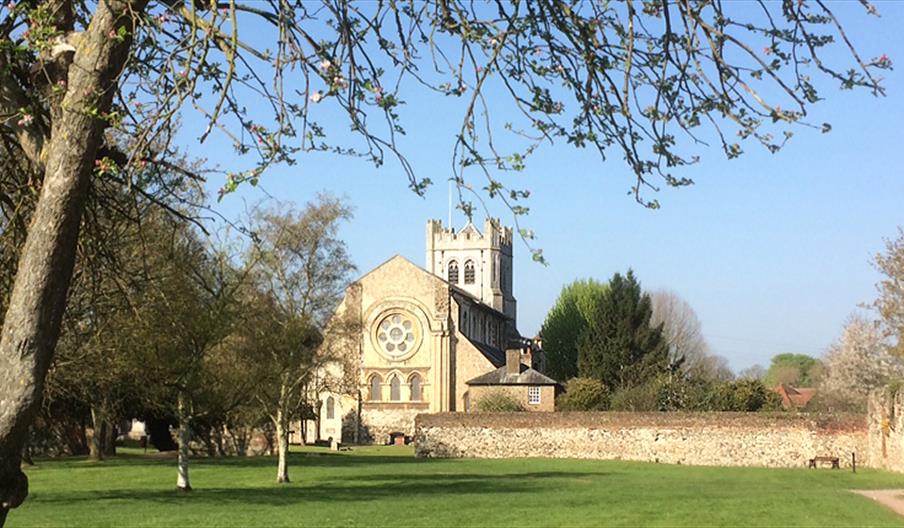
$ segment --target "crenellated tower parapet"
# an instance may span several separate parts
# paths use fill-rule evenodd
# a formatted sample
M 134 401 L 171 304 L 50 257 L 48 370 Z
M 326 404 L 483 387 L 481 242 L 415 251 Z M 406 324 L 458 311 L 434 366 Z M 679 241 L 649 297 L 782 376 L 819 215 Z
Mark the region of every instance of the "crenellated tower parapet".
M 503 226 L 499 219 L 485 218 L 482 232 L 470 221 L 459 231 L 450 226 L 444 226 L 441 220 L 432 219 L 427 221 L 426 238 L 426 268 L 432 273 L 466 291 L 486 304 L 510 317 L 514 322 L 516 314 L 516 301 L 513 295 L 512 251 L 513 233 L 512 228 Z

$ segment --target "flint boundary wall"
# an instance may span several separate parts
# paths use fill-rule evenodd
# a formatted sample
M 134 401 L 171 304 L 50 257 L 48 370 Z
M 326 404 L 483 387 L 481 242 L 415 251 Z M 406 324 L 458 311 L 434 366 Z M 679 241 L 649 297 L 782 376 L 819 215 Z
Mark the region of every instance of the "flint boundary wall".
M 852 452 L 856 455 L 858 465 L 871 466 L 867 421 L 863 416 L 816 416 L 796 414 L 726 413 L 623 413 L 617 412 L 569 413 L 450 413 L 419 415 L 416 419 L 415 441 L 417 457 L 464 457 L 487 458 L 535 457 L 625 460 L 694 465 L 788 467 L 806 467 L 808 460 L 816 456 L 838 456 L 844 468 L 850 466 Z
M 867 416 L 868 426 L 868 450 L 871 455 L 872 466 L 881 469 L 899 472 L 904 472 L 904 393 L 901 386 L 891 386 L 886 388 L 876 390 L 871 394 Z

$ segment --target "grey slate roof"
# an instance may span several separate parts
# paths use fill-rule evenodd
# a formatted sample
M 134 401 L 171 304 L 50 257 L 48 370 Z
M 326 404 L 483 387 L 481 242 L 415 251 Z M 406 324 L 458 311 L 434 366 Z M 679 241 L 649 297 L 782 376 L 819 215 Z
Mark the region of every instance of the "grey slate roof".
M 505 366 L 505 351 L 499 349 L 491 345 L 474 340 L 464 336 L 467 341 L 468 341 L 484 355 L 495 367 Z
M 537 371 L 521 363 L 519 374 L 507 374 L 505 365 L 495 370 L 472 379 L 466 382 L 467 385 L 556 385 L 559 383 Z

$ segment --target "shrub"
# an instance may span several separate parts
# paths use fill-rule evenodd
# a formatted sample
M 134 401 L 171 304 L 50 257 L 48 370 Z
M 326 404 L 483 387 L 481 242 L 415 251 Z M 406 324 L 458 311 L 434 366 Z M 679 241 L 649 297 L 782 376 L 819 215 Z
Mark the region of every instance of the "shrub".
M 564 393 L 559 396 L 556 401 L 556 409 L 562 411 L 600 411 L 608 409 L 610 401 L 610 397 L 608 388 L 598 380 L 587 378 L 573 378 L 567 382 Z
M 620 411 L 725 411 L 746 412 L 782 410 L 781 397 L 758 380 L 738 380 L 733 382 L 713 383 L 704 383 L 679 376 L 662 375 L 641 385 L 618 390 L 611 398 L 610 409 Z
M 720 411 L 750 412 L 761 411 L 776 411 L 782 409 L 781 397 L 776 393 L 768 388 L 759 380 L 746 379 L 715 385 L 712 390 L 711 410 Z
M 655 379 L 643 384 L 624 388 L 617 391 L 612 395 L 610 403 L 610 409 L 614 411 L 632 411 L 636 412 L 651 411 L 659 411 L 659 381 Z
M 479 412 L 515 412 L 524 411 L 524 408 L 516 398 L 506 391 L 497 389 L 486 393 L 476 401 L 476 407 Z

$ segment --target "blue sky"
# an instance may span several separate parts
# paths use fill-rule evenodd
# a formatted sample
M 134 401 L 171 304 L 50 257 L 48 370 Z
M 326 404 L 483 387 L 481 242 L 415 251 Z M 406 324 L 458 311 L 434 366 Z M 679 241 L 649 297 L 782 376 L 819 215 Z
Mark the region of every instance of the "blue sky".
M 874 297 L 877 276 L 869 261 L 904 222 L 904 162 L 904 81 L 900 70 L 884 71 L 888 96 L 878 99 L 862 91 L 841 93 L 833 82 L 820 81 L 822 100 L 812 111 L 811 122 L 832 122 L 831 134 L 799 128 L 785 149 L 774 155 L 749 142 L 742 157 L 728 162 L 717 148 L 701 148 L 702 161 L 685 174 L 695 179 L 695 186 L 658 192 L 661 210 L 646 210 L 625 194 L 632 182 L 630 173 L 617 154 L 603 164 L 596 155 L 561 144 L 541 149 L 517 178 L 519 186 L 532 190 L 527 225 L 534 230 L 550 265 L 534 264 L 523 244 L 515 250 L 515 294 L 518 301 L 520 331 L 527 336 L 536 332 L 563 285 L 578 278 L 604 279 L 632 267 L 646 289 L 672 288 L 696 309 L 713 351 L 727 358 L 736 370 L 758 363 L 767 365 L 770 357 L 783 351 L 820 355 L 840 331 L 846 316 Z M 355 207 L 355 218 L 341 230 L 361 274 L 397 253 L 423 266 L 425 220 L 447 217 L 447 186 L 454 134 L 460 124 L 462 100 L 415 95 L 401 111 L 408 134 L 401 144 L 418 174 L 436 182 L 423 199 L 410 192 L 400 167 L 391 160 L 378 169 L 362 160 L 305 154 L 296 166 L 275 168 L 263 177 L 261 188 L 244 187 L 215 206 L 227 217 L 237 217 L 246 206 L 268 195 L 300 205 L 322 190 L 344 197 Z M 881 20 L 855 13 L 848 25 L 849 34 L 867 58 L 885 54 L 904 67 L 904 41 L 898 32 L 904 20 L 904 2 L 878 2 Z M 212 139 L 200 153 L 223 165 L 231 164 L 231 149 Z M 506 209 L 496 203 L 490 211 L 509 223 Z M 460 228 L 465 219 L 457 213 L 454 221 Z M 212 193 L 223 182 L 210 181 Z

